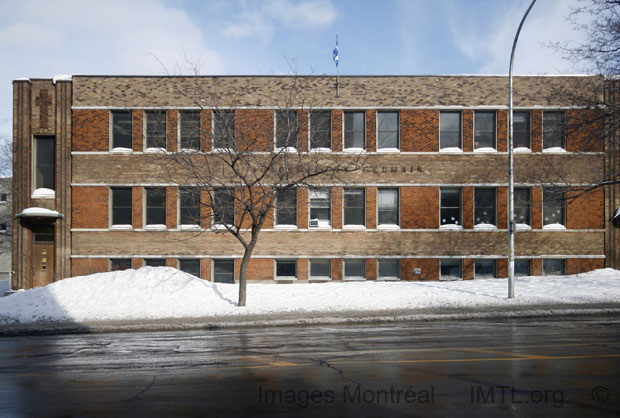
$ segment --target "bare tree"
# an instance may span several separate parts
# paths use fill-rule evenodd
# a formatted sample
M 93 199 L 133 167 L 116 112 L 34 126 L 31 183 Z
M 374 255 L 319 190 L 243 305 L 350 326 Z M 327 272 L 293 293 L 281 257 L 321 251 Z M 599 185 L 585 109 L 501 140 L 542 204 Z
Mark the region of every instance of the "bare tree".
M 239 284 L 238 306 L 245 306 L 248 266 L 262 229 L 267 221 L 287 218 L 297 205 L 297 189 L 304 187 L 325 187 L 341 181 L 340 175 L 360 170 L 363 165 L 362 153 L 346 155 L 309 151 L 308 142 L 324 138 L 307 138 L 309 118 L 317 114 L 304 98 L 304 87 L 296 76 L 282 77 L 281 90 L 274 93 L 273 102 L 278 103 L 277 110 L 254 110 L 263 116 L 239 122 L 234 98 L 218 96 L 222 90 L 213 85 L 206 86 L 204 78 L 193 76 L 194 84 L 189 89 L 186 85 L 184 92 L 202 110 L 207 109 L 211 119 L 206 138 L 200 138 L 200 123 L 191 123 L 192 114 L 186 112 L 187 126 L 193 125 L 195 141 L 188 140 L 180 151 L 166 154 L 170 178 L 183 178 L 189 188 L 181 188 L 182 199 L 186 199 L 187 216 L 193 216 L 204 228 L 205 233 L 228 233 L 235 237 L 244 249 L 238 280 Z M 326 130 L 315 129 L 314 134 L 319 135 Z M 209 83 L 218 83 L 217 78 L 211 78 Z M 201 140 L 208 146 L 199 147 Z

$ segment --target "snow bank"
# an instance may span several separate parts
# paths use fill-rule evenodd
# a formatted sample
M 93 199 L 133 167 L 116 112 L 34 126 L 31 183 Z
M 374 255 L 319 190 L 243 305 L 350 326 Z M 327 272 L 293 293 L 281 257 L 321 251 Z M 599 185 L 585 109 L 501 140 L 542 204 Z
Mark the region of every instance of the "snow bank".
M 352 310 L 376 310 L 438 308 L 469 308 L 510 307 L 539 304 L 579 304 L 620 302 L 620 270 L 604 269 L 578 275 L 517 278 L 515 284 L 517 299 L 507 300 L 507 281 L 503 279 L 491 279 L 445 282 L 336 282 L 310 284 L 304 283 L 282 285 L 250 283 L 247 290 L 247 307 L 236 308 L 238 286 L 233 284 L 211 283 L 168 267 L 145 267 L 140 269 L 96 274 L 66 279 L 44 287 L 20 292 L 0 299 L 0 325 L 18 322 L 59 321 L 90 322 L 94 321 L 213 317 L 224 315 L 322 311 L 333 312 Z

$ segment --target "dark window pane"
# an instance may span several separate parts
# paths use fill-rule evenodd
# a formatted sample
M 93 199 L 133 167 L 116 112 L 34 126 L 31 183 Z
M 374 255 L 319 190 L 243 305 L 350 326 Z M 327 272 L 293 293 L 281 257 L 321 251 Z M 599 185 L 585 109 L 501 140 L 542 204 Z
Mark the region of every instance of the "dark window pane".
M 543 275 L 563 275 L 565 272 L 565 264 L 563 259 L 543 259 Z
M 180 130 L 181 148 L 199 150 L 200 146 L 201 122 L 200 111 L 182 111 L 180 114 L 180 122 L 181 126 Z
M 514 201 L 515 223 L 531 225 L 530 217 L 531 215 L 531 205 L 530 188 L 514 188 Z
M 327 259 L 328 260 L 310 260 L 310 277 L 331 277 L 331 260 Z
M 112 269 L 112 271 L 119 271 L 124 270 L 131 269 L 131 259 L 111 259 Z
M 440 262 L 440 274 L 441 278 L 447 279 L 452 278 L 462 278 L 461 264 L 461 260 L 447 259 L 442 259 Z
M 179 264 L 180 270 L 184 272 L 192 275 L 196 277 L 200 278 L 200 259 L 180 259 Z
M 565 116 L 564 112 L 553 112 L 545 111 L 543 114 L 543 148 L 546 149 L 558 147 L 560 148 L 564 148 L 565 130 Z
M 398 189 L 378 189 L 378 199 L 377 203 L 378 209 L 378 224 L 386 224 L 399 225 L 399 200 Z
M 344 191 L 344 225 L 365 225 L 365 196 L 364 189 L 348 189 Z
M 132 188 L 112 188 L 112 225 L 132 225 Z
M 331 148 L 331 111 L 315 111 L 310 114 L 311 124 L 311 148 Z
M 565 192 L 563 189 L 553 188 L 543 188 L 543 225 L 558 224 L 565 225 Z
M 515 260 L 514 268 L 515 270 L 515 276 L 529 276 L 530 274 L 530 260 L 526 259 L 522 260 Z
M 146 266 L 155 267 L 165 267 L 166 265 L 166 260 L 164 259 L 145 259 L 145 262 Z
M 461 112 L 440 112 L 440 149 L 449 148 L 461 148 Z
M 365 112 L 345 112 L 344 117 L 345 129 L 344 136 L 345 134 L 344 143 L 344 148 L 358 148 L 363 149 L 365 146 Z
M 213 206 L 214 220 L 216 224 L 222 224 L 233 225 L 235 216 L 234 209 L 235 206 L 234 189 L 226 188 L 218 189 L 213 191 Z
M 475 260 L 475 278 L 492 278 L 496 277 L 496 260 Z
M 34 229 L 34 242 L 47 242 L 51 243 L 55 242 L 55 227 L 52 225 L 48 225 L 44 226 L 39 226 Z
M 146 142 L 147 148 L 166 148 L 166 111 L 147 111 L 146 114 L 147 125 L 146 136 Z
M 488 112 L 476 111 L 474 114 L 474 125 L 475 129 L 474 136 L 474 147 L 475 149 L 488 147 L 495 148 L 495 112 Z
M 289 147 L 298 148 L 298 132 L 297 111 L 276 111 L 276 147 L 280 148 Z
M 123 148 L 132 149 L 132 111 L 112 111 L 113 127 L 113 148 Z
M 447 224 L 462 225 L 461 220 L 461 189 L 447 189 L 441 188 L 441 195 L 440 224 L 443 225 Z
M 195 188 L 180 188 L 180 225 L 200 225 L 200 190 L 194 187 Z
M 521 147 L 530 148 L 530 112 L 513 112 L 513 144 L 514 148 L 519 148 Z
M 214 260 L 214 273 L 213 278 L 214 282 L 227 283 L 234 283 L 234 260 Z
M 276 199 L 276 225 L 297 225 L 297 190 L 293 188 L 282 191 L 279 192 Z
M 377 115 L 378 120 L 377 147 L 379 149 L 391 148 L 398 149 L 399 147 L 399 116 L 398 112 L 379 112 Z
M 276 260 L 276 277 L 296 277 L 296 260 Z
M 234 148 L 235 140 L 235 111 L 231 110 L 220 110 L 213 112 L 214 123 L 213 146 L 214 148 L 219 149 Z
M 378 259 L 378 274 L 379 278 L 396 278 L 400 277 L 400 263 L 398 259 Z
M 166 188 L 146 188 L 146 225 L 152 225 L 156 224 L 161 225 L 166 225 Z
M 475 207 L 474 216 L 475 224 L 487 224 L 496 225 L 496 190 L 491 188 L 475 188 L 475 201 L 474 203 Z
M 365 277 L 365 259 L 344 259 L 344 271 L 345 277 Z
M 55 137 L 35 137 L 36 164 L 35 188 L 45 188 L 55 190 Z

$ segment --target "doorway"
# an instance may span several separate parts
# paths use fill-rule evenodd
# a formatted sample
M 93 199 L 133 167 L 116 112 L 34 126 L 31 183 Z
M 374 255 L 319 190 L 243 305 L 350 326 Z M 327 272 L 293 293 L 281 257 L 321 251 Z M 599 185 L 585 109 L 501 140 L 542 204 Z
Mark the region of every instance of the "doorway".
M 32 281 L 33 287 L 42 287 L 54 282 L 55 258 L 54 225 L 48 226 L 38 226 L 33 231 L 33 244 Z

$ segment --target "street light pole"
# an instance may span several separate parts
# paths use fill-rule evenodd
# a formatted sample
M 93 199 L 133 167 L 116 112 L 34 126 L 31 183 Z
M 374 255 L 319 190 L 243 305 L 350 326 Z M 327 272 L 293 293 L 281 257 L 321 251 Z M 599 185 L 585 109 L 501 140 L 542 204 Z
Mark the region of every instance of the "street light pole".
M 509 283 L 508 298 L 511 299 L 515 297 L 514 286 L 514 240 L 515 230 L 514 207 L 514 166 L 513 143 L 513 64 L 516 47 L 519 35 L 525 20 L 526 19 L 536 0 L 532 0 L 520 23 L 514 39 L 511 53 L 509 71 L 509 129 L 508 146 L 509 168 L 509 220 L 508 224 L 509 242 L 508 285 Z

